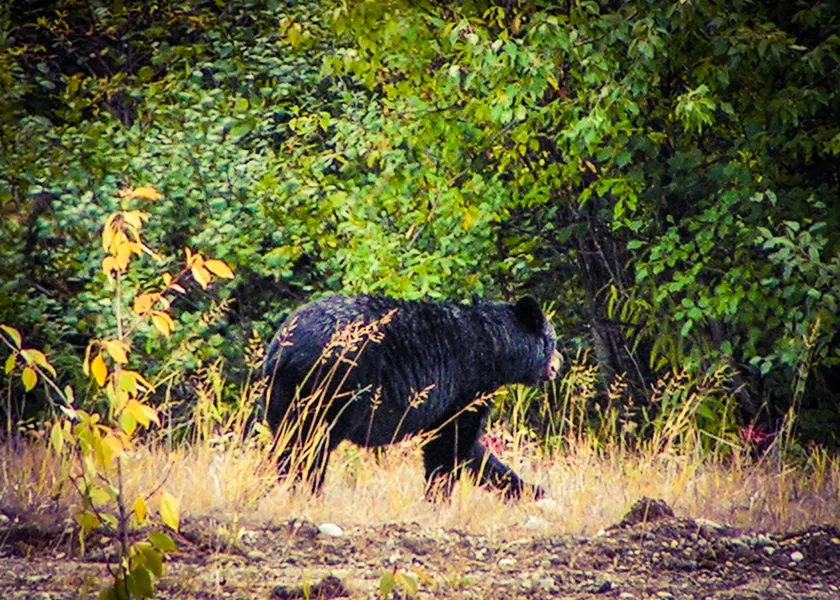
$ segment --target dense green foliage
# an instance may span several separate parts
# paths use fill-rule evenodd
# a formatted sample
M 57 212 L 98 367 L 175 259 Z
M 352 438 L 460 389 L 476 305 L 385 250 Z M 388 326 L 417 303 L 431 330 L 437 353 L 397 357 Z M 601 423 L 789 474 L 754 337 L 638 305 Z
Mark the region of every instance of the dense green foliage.
M 175 256 L 186 244 L 224 259 L 237 273 L 236 284 L 208 292 L 191 288 L 179 327 L 168 340 L 140 330 L 152 363 L 168 360 L 184 370 L 224 356 L 233 380 L 242 369 L 242 350 L 253 331 L 266 340 L 286 310 L 312 295 L 328 291 L 383 292 L 402 297 L 507 297 L 527 291 L 552 304 L 567 353 L 590 348 L 606 380 L 622 372 L 637 403 L 644 402 L 658 376 L 680 366 L 699 373 L 727 364 L 742 420 L 774 420 L 793 405 L 811 437 L 834 443 L 840 424 L 838 396 L 829 383 L 840 362 L 840 12 L 838 3 L 674 2 L 364 2 L 100 2 L 67 0 L 41 5 L 18 1 L 0 10 L 0 253 L 0 322 L 11 323 L 44 346 L 56 365 L 78 366 L 87 340 L 114 326 L 98 305 L 108 295 L 96 230 L 123 185 L 154 185 L 166 198 L 146 205 L 161 228 L 146 235 L 163 256 Z M 222 322 L 197 317 L 210 302 L 233 299 Z M 151 264 L 130 274 L 135 288 L 160 266 Z M 719 404 L 704 408 L 712 421 Z

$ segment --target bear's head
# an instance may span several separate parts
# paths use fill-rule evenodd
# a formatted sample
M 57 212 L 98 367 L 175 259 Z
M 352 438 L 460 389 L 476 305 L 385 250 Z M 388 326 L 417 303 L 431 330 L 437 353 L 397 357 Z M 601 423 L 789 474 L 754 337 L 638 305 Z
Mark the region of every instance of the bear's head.
M 522 326 L 526 331 L 537 336 L 538 340 L 536 361 L 540 368 L 538 380 L 543 381 L 556 379 L 563 361 L 562 356 L 556 348 L 556 334 L 553 326 L 545 316 L 538 302 L 532 296 L 524 296 L 518 300 L 513 307 L 514 313 Z

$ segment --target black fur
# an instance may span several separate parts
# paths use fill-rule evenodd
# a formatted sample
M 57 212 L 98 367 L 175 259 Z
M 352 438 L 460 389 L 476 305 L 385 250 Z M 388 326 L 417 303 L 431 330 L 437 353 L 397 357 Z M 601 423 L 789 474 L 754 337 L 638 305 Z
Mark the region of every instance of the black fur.
M 526 296 L 513 305 L 483 302 L 467 305 L 445 302 L 404 301 L 378 296 L 333 296 L 302 306 L 290 315 L 269 346 L 266 370 L 269 381 L 267 419 L 274 432 L 283 425 L 296 424 L 295 445 L 310 442 L 320 416 L 329 426 L 329 434 L 318 443 L 317 458 L 305 474 L 319 490 L 330 452 L 345 438 L 363 446 L 383 446 L 417 433 L 437 432 L 423 447 L 426 479 L 430 483 L 442 476 L 448 485 L 457 469 L 465 467 L 480 475 L 482 483 L 504 490 L 509 496 L 518 497 L 527 485 L 478 441 L 489 406 L 479 398 L 508 383 L 536 384 L 555 377 L 558 364 L 554 331 L 534 299 Z M 366 334 L 359 328 L 374 323 Z M 355 336 L 356 346 L 346 345 Z M 344 345 L 334 343 L 344 337 Z

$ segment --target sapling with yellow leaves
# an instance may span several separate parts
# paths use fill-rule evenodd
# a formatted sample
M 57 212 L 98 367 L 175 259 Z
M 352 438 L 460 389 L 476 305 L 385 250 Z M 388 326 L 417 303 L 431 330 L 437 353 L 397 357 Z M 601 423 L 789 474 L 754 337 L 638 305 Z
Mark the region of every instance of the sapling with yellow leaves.
M 100 593 L 102 599 L 126 599 L 134 597 L 151 597 L 154 593 L 154 578 L 162 575 L 164 554 L 175 549 L 174 540 L 164 531 L 151 531 L 139 541 L 129 543 L 130 527 L 145 527 L 150 521 L 148 509 L 150 501 L 157 500 L 160 522 L 174 532 L 179 529 L 180 511 L 178 500 L 164 489 L 165 477 L 144 493 L 132 498 L 127 497 L 123 477 L 124 457 L 132 448 L 138 428 L 160 426 L 158 411 L 146 401 L 155 388 L 131 363 L 132 342 L 136 328 L 148 321 L 161 335 L 169 336 L 176 324 L 170 313 L 172 297 L 185 293 L 185 280 L 190 276 L 205 290 L 215 278 L 231 278 L 235 275 L 227 264 L 185 248 L 185 266 L 176 274 L 162 272 L 160 288 L 137 295 L 125 310 L 123 279 L 133 260 L 144 255 L 161 259 L 142 239 L 142 229 L 151 216 L 142 211 L 125 208 L 107 217 L 102 234 L 102 245 L 106 254 L 101 266 L 111 285 L 115 326 L 112 337 L 89 340 L 83 363 L 84 374 L 93 380 L 105 399 L 106 414 L 86 410 L 76 405 L 73 389 L 69 386 L 62 388 L 56 383 L 57 373 L 45 355 L 38 350 L 24 347 L 20 332 L 7 325 L 0 325 L 0 338 L 11 352 L 5 363 L 7 375 L 18 369 L 24 389 L 30 392 L 41 380 L 59 400 L 57 416 L 50 429 L 50 448 L 68 464 L 65 480 L 79 493 L 80 505 L 74 517 L 79 529 L 79 541 L 83 552 L 85 540 L 92 531 L 99 530 L 114 538 L 118 546 L 119 564 L 112 568 L 113 582 Z M 154 187 L 140 187 L 119 192 L 124 207 L 136 200 L 154 201 L 163 197 Z

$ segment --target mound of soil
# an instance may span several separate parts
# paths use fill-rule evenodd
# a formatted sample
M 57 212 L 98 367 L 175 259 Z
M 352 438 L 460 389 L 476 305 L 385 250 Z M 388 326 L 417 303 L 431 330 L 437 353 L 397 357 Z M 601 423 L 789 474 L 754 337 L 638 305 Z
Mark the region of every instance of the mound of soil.
M 528 526 L 493 538 L 452 530 L 433 530 L 417 524 L 395 524 L 338 529 L 292 520 L 270 528 L 244 529 L 208 520 L 187 522 L 178 541 L 179 551 L 168 556 L 166 574 L 158 584 L 156 597 L 177 599 L 324 598 L 357 598 L 388 597 L 501 599 L 520 598 L 607 599 L 814 599 L 837 600 L 840 596 L 840 530 L 833 526 L 814 526 L 800 532 L 770 533 L 739 530 L 706 520 L 676 518 L 665 503 L 642 499 L 619 524 L 592 537 L 541 534 Z M 47 531 L 0 522 L 0 599 L 74 599 L 94 596 L 108 578 L 106 554 L 113 546 L 110 540 L 90 541 L 84 559 L 72 555 L 78 544 L 72 531 Z

